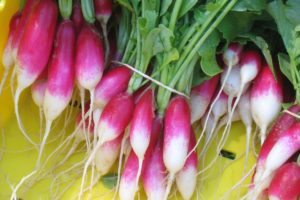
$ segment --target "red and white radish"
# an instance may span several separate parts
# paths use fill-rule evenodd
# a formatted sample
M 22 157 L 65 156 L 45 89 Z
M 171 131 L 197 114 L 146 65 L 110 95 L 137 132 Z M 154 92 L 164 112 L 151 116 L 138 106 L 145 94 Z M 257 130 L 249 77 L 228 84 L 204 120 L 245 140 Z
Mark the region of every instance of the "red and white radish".
M 191 106 L 191 122 L 193 123 L 201 118 L 204 114 L 210 102 L 219 81 L 220 76 L 216 75 L 210 79 L 205 81 L 199 85 L 192 88 L 191 93 L 191 98 L 190 102 Z
M 12 51 L 12 45 L 13 37 L 15 33 L 21 17 L 21 13 L 20 12 L 16 12 L 12 17 L 9 24 L 9 30 L 7 42 L 4 49 L 2 57 L 2 63 L 5 71 L 1 80 L 0 87 L 0 96 L 5 83 L 5 82 L 8 76 L 10 70 L 14 63 L 14 59 Z
M 266 131 L 271 122 L 276 118 L 280 111 L 283 97 L 282 90 L 282 86 L 276 81 L 272 72 L 269 66 L 265 65 L 256 79 L 252 87 L 250 100 L 251 102 L 251 110 L 252 116 L 256 124 L 259 126 L 260 130 L 261 140 L 261 144 L 263 143 L 266 137 Z
M 198 159 L 197 152 L 195 151 L 186 159 L 184 167 L 176 174 L 176 184 L 179 191 L 183 199 L 191 199 L 192 196 L 196 188 L 197 180 L 197 173 Z M 189 151 L 192 150 L 196 143 L 196 141 L 195 134 L 191 126 L 191 132 L 189 146 Z
M 299 199 L 300 193 L 300 167 L 297 163 L 291 162 L 293 163 L 289 163 L 285 164 L 278 169 L 275 174 L 268 189 L 268 195 L 270 200 L 297 200 L 298 197 Z
M 48 76 L 47 86 L 43 105 L 46 121 L 46 128 L 44 137 L 41 146 L 37 163 L 39 164 L 44 146 L 50 131 L 52 122 L 60 115 L 67 106 L 71 99 L 73 91 L 74 85 L 74 59 L 75 37 L 75 29 L 72 21 L 68 20 L 64 20 L 59 25 L 56 37 L 55 45 L 49 67 Z
M 57 18 L 58 10 L 56 4 L 51 0 L 45 0 L 37 3 L 27 21 L 20 43 L 18 47 L 16 64 L 17 74 L 17 82 L 18 80 L 17 88 L 14 100 L 15 104 L 15 111 L 17 118 L 18 124 L 23 134 L 27 139 L 30 142 L 35 145 L 35 144 L 27 135 L 24 129 L 20 119 L 18 108 L 18 103 L 21 92 L 35 81 L 45 68 L 49 59 L 52 48 L 55 33 Z M 19 25 L 23 25 L 21 24 L 22 18 Z
M 174 180 L 175 176 L 183 167 L 185 163 L 186 158 L 188 154 L 188 150 L 190 137 L 190 111 L 189 106 L 186 100 L 180 96 L 176 96 L 170 101 L 165 113 L 165 116 L 164 125 L 165 123 L 164 132 L 163 157 L 164 163 L 169 173 L 168 181 L 166 190 L 164 198 L 166 200 L 170 192 L 172 184 Z
M 138 173 L 136 179 L 136 185 L 138 188 L 138 183 L 142 168 L 144 157 L 150 142 L 150 139 L 152 126 L 154 115 L 154 93 L 153 89 L 148 89 L 141 97 L 138 101 L 135 107 L 132 118 L 130 128 L 130 142 L 132 149 L 135 153 L 138 158 L 139 164 Z

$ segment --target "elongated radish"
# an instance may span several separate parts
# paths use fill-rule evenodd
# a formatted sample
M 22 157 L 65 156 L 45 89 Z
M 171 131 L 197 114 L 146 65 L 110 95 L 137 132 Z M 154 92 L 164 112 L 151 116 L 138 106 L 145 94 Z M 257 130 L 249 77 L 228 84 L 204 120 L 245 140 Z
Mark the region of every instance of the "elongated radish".
M 85 176 L 88 168 L 91 162 L 93 161 L 98 148 L 104 143 L 112 140 L 118 137 L 122 133 L 124 132 L 130 121 L 132 116 L 132 112 L 134 107 L 133 99 L 131 95 L 125 92 L 112 98 L 105 107 L 102 113 L 97 126 L 97 133 L 98 139 L 97 143 L 86 162 L 84 167 L 80 193 L 79 192 L 79 197 L 81 197 L 83 193 L 83 187 L 85 180 Z
M 213 102 L 212 102 L 208 111 L 208 117 L 211 113 L 213 108 L 220 96 L 223 91 L 225 84 L 226 83 L 230 73 L 232 67 L 237 65 L 240 59 L 240 56 L 243 48 L 240 44 L 236 43 L 231 43 L 228 48 L 229 49 L 226 49 L 223 55 L 223 62 L 226 64 L 227 68 L 227 72 L 223 78 L 223 83 L 220 88 Z M 206 129 L 206 125 L 208 121 L 205 121 L 202 132 L 201 133 L 194 148 L 188 153 L 190 154 L 195 150 L 200 143 L 201 140 Z M 208 120 L 209 118 L 207 117 L 206 119 Z
M 26 137 L 28 141 L 35 145 L 35 144 L 27 135 L 23 127 L 19 114 L 18 107 L 18 103 L 20 95 L 22 91 L 33 83 L 46 67 L 51 51 L 53 43 L 55 32 L 57 17 L 58 10 L 56 4 L 51 0 L 45 0 L 39 2 L 34 8 L 27 22 L 18 48 L 16 64 L 18 84 L 14 100 L 15 104 L 15 111 L 17 118 L 18 124 L 22 133 Z
M 191 93 L 191 102 L 190 100 L 191 108 L 191 122 L 193 123 L 201 118 L 204 114 L 210 102 L 219 81 L 220 76 L 216 75 L 210 79 L 205 81 L 199 85 L 192 88 Z
M 165 173 L 166 169 L 163 160 L 163 141 L 164 140 L 160 139 L 155 146 L 149 157 L 149 160 L 145 166 L 144 171 L 142 175 L 142 177 L 144 189 L 149 200 L 161 200 L 164 198 L 164 194 L 166 190 L 166 175 Z
M 35 82 L 32 84 L 31 89 L 32 98 L 35 104 L 40 108 L 44 107 L 43 106 L 44 99 L 47 85 L 47 80 L 46 78 L 43 78 L 39 79 Z
M 107 23 L 112 13 L 112 10 L 113 4 L 112 0 L 94 0 L 94 4 L 95 10 L 96 19 L 100 22 L 102 28 L 105 44 L 105 63 L 108 64 L 108 61 L 110 49 L 108 38 L 107 29 Z
M 73 7 L 73 9 L 71 19 L 73 22 L 75 27 L 76 33 L 80 33 L 78 32 L 80 31 L 82 26 L 83 26 L 84 22 L 83 14 L 82 13 L 80 3 L 77 1 L 75 1 Z
M 189 143 L 190 137 L 190 111 L 189 106 L 186 100 L 180 96 L 172 98 L 166 110 L 164 125 L 165 123 L 164 132 L 163 159 L 167 170 L 169 171 L 169 174 L 167 186 L 164 198 L 166 200 L 170 192 L 172 184 L 174 180 L 176 174 L 183 168 L 188 152 Z
M 148 89 L 142 96 L 137 103 L 135 107 L 130 127 L 130 140 L 131 146 L 136 155 L 137 155 L 139 163 L 138 173 L 136 177 L 136 185 L 138 188 L 138 183 L 142 168 L 144 157 L 150 142 L 150 138 L 152 126 L 154 115 L 154 93 L 153 89 Z
M 102 76 L 104 68 L 105 63 L 104 62 L 104 52 L 102 42 L 99 34 L 94 26 L 90 24 L 85 24 L 80 31 L 77 39 L 76 50 L 75 68 L 76 74 L 76 79 L 79 85 L 79 89 L 81 90 L 81 104 L 84 105 L 84 97 L 83 93 L 85 89 L 89 90 L 90 94 L 90 100 L 91 98 L 90 107 L 89 118 L 90 122 L 91 122 L 94 100 L 94 96 L 95 88 Z M 87 141 L 89 147 L 89 141 Z M 82 111 L 84 112 L 84 107 Z
M 275 117 L 279 114 L 283 97 L 282 94 L 282 88 L 280 84 L 276 81 L 272 72 L 269 66 L 265 65 L 260 73 L 256 79 L 251 90 L 251 110 L 252 116 L 256 124 L 259 126 L 260 130 L 261 140 L 262 145 L 266 136 L 266 132 L 267 128 L 271 122 L 275 119 Z
M 176 184 L 179 191 L 184 200 L 185 199 L 191 199 L 192 196 L 196 188 L 197 178 L 197 173 L 198 159 L 197 152 L 195 151 L 186 159 L 184 167 L 176 174 Z M 195 134 L 191 126 L 191 132 L 189 146 L 189 150 L 192 150 L 196 143 L 196 141 Z
M 278 169 L 275 174 L 268 189 L 268 195 L 270 200 L 296 200 L 300 195 L 300 166 L 296 163 L 292 162 L 294 163 L 289 163 L 285 164 Z
M 58 117 L 67 106 L 71 99 L 74 86 L 74 59 L 75 37 L 75 30 L 72 21 L 68 20 L 64 20 L 59 25 L 56 37 L 55 45 L 49 68 L 47 86 L 44 102 L 43 106 L 46 120 L 46 129 L 39 154 L 38 163 L 39 164 L 44 146 L 51 128 L 52 121 Z
M 10 70 L 14 63 L 14 60 L 12 50 L 12 45 L 13 37 L 15 33 L 21 17 L 21 13 L 20 12 L 16 12 L 12 17 L 10 21 L 9 28 L 9 30 L 7 42 L 4 49 L 2 57 L 2 62 L 4 69 L 5 70 L 2 78 L 0 84 L 0 95 L 1 95 L 3 87 L 8 76 Z

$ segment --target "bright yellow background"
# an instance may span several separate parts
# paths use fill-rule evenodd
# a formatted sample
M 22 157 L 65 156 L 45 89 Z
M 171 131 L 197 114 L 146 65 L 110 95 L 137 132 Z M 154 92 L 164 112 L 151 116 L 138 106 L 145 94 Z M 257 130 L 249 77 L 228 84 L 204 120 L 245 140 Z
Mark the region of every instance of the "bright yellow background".
M 18 128 L 14 114 L 13 101 L 9 84 L 7 83 L 3 92 L 0 97 L 0 144 L 1 148 L 0 155 L 0 199 L 9 199 L 11 191 L 9 184 L 16 185 L 21 178 L 33 170 L 37 156 L 37 152 L 25 140 Z M 224 149 L 236 154 L 237 159 L 234 161 L 222 157 L 218 157 L 217 162 L 207 171 L 199 177 L 197 191 L 194 195 L 194 199 L 203 199 L 207 200 L 214 199 L 219 199 L 222 197 L 227 197 L 230 199 L 238 199 L 239 195 L 244 195 L 247 188 L 245 184 L 249 183 L 249 178 L 243 184 L 244 187 L 240 190 L 235 190 L 229 196 L 224 196 L 227 191 L 241 178 L 243 172 L 245 141 L 245 127 L 240 123 L 235 123 Z M 78 153 L 66 163 L 64 167 L 59 168 L 52 173 L 47 173 L 47 176 L 37 183 L 32 186 L 27 183 L 20 189 L 19 196 L 26 200 L 52 199 L 50 193 L 55 196 L 54 192 L 50 192 L 50 186 L 54 178 L 63 170 L 70 167 L 79 162 L 83 155 L 82 153 Z M 21 96 L 20 105 L 21 118 L 29 135 L 36 141 L 40 141 L 39 120 L 39 110 L 33 103 L 30 94 L 30 90 L 27 89 Z M 54 188 L 61 193 L 65 190 L 64 194 L 58 198 L 67 200 L 75 198 L 80 184 L 81 167 L 76 169 L 71 173 L 61 173 L 56 182 L 65 182 Z M 10 18 L 18 8 L 19 1 L 13 0 L 8 1 L 0 0 L 0 54 L 2 57 L 2 52 L 7 38 L 9 22 Z M 73 131 L 74 122 L 69 124 L 66 129 L 63 129 L 65 112 L 61 118 L 55 121 L 54 128 L 51 132 L 45 152 L 45 155 L 49 155 L 61 142 L 64 137 Z M 113 195 L 113 191 L 103 185 L 99 182 L 94 188 L 93 193 L 93 199 L 111 199 Z M 215 154 L 215 144 L 210 148 L 207 160 L 208 162 Z M 256 161 L 251 153 L 248 168 Z M 3 71 L 2 64 L 0 62 L 0 76 L 2 79 Z M 54 160 L 50 160 L 50 163 L 43 169 L 49 169 Z M 181 199 L 179 194 L 175 194 L 172 199 Z M 55 162 L 63 157 L 63 155 L 55 156 Z M 198 168 L 202 168 L 202 162 Z M 78 113 L 78 108 L 74 110 Z M 142 194 L 141 199 L 145 199 Z

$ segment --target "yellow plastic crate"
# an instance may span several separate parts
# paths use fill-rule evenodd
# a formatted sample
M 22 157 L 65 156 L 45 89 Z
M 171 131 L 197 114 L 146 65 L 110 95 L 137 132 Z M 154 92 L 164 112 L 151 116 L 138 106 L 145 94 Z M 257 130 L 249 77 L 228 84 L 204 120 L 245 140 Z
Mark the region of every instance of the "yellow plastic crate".
M 33 170 L 37 156 L 37 152 L 25 139 L 19 130 L 14 113 L 12 94 L 8 83 L 6 83 L 3 93 L 0 97 L 0 191 L 0 199 L 9 199 L 11 192 L 9 184 L 16 185 L 24 175 L 28 174 Z M 229 137 L 223 149 L 234 154 L 236 158 L 233 160 L 218 155 L 217 162 L 198 178 L 197 190 L 194 195 L 193 199 L 205 199 L 205 200 L 226 198 L 231 199 L 237 199 L 246 193 L 249 182 L 252 174 L 242 183 L 242 187 L 236 189 L 229 193 L 226 192 L 235 185 L 240 180 L 243 173 L 245 145 L 245 129 L 242 123 L 234 123 Z M 79 163 L 84 154 L 79 153 L 69 159 L 65 166 L 56 170 L 56 174 L 50 174 L 34 185 L 28 187 L 28 183 L 23 185 L 18 194 L 23 199 L 28 200 L 53 199 L 54 194 L 54 190 L 50 191 L 51 183 L 56 175 L 63 171 L 64 169 Z M 26 130 L 35 141 L 40 141 L 39 114 L 39 110 L 34 104 L 31 98 L 30 90 L 28 88 L 22 95 L 20 101 L 20 111 L 22 120 Z M 66 181 L 57 187 L 52 187 L 63 194 L 58 198 L 63 200 L 75 199 L 80 187 L 82 170 L 79 169 L 71 175 L 62 172 L 59 181 Z M 1 59 L 4 46 L 7 40 L 9 21 L 14 12 L 18 9 L 19 1 L 13 0 L 8 1 L 0 0 L 0 51 Z M 71 133 L 74 128 L 74 124 L 70 124 L 64 129 L 64 121 L 65 113 L 54 124 L 54 128 L 51 132 L 44 154 L 44 158 L 50 154 L 61 142 L 63 137 Z M 92 199 L 112 199 L 114 191 L 100 182 L 93 188 Z M 199 170 L 203 169 L 216 154 L 216 143 L 209 149 L 205 164 L 199 161 Z M 251 168 L 256 161 L 251 150 L 247 171 Z M 173 193 L 172 199 L 181 199 L 179 194 Z M 2 79 L 3 73 L 3 66 L 0 62 L 0 76 Z M 64 155 L 60 155 L 54 159 L 62 159 Z M 48 164 L 45 169 L 49 169 L 53 161 Z M 145 199 L 145 196 L 141 190 L 141 199 Z

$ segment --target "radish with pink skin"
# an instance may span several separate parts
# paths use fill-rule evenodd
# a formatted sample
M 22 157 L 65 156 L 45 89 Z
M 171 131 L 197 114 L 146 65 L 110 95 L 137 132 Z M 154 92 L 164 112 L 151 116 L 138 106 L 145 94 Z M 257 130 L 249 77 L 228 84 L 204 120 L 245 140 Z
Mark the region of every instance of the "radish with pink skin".
M 291 162 L 293 163 L 289 163 L 285 164 L 278 169 L 275 174 L 272 180 L 268 190 L 268 195 L 270 200 L 297 200 L 297 199 L 300 195 L 300 167 L 297 163 Z
M 283 97 L 282 90 L 282 86 L 276 81 L 272 72 L 269 66 L 265 65 L 260 73 L 256 79 L 251 90 L 251 98 L 250 96 L 251 104 L 251 111 L 253 119 L 260 129 L 261 141 L 262 145 L 264 141 L 266 136 L 266 131 L 271 122 L 276 118 L 280 111 Z
M 130 140 L 131 146 L 133 150 L 137 156 L 139 161 L 139 166 L 138 173 L 136 179 L 136 186 L 138 187 L 139 178 L 141 173 L 144 157 L 150 142 L 151 131 L 153 122 L 154 114 L 154 93 L 153 89 L 148 89 L 141 97 L 137 103 L 134 110 L 132 119 L 131 121 L 130 130 L 129 135 L 130 133 Z
M 12 50 L 12 44 L 14 33 L 15 33 L 20 20 L 21 16 L 20 12 L 16 12 L 12 17 L 10 21 L 9 28 L 8 39 L 3 52 L 2 59 L 2 63 L 5 71 L 4 72 L 0 85 L 0 95 L 1 95 L 3 87 L 8 76 L 10 70 L 14 63 L 14 60 Z
M 193 153 L 186 159 L 184 167 L 176 174 L 176 184 L 179 191 L 184 200 L 191 199 L 196 188 L 197 180 L 197 175 L 198 159 L 197 152 L 193 150 Z M 196 141 L 195 134 L 191 126 L 191 132 L 189 146 L 189 150 L 192 150 L 196 143 Z
M 76 2 L 75 0 L 72 12 L 71 19 L 73 21 L 77 35 L 81 29 L 82 25 L 83 27 L 84 21 L 83 15 L 82 13 L 80 4 L 77 0 Z
M 166 176 L 165 172 L 166 170 L 165 166 L 163 162 L 163 141 L 164 140 L 160 139 L 155 146 L 149 158 L 149 160 L 145 166 L 144 173 L 143 171 L 142 177 L 144 189 L 149 200 L 163 200 L 166 189 Z
M 90 100 L 91 98 L 90 106 L 89 119 L 91 123 L 93 109 L 95 88 L 98 83 L 101 79 L 103 72 L 105 63 L 104 62 L 104 52 L 102 42 L 99 34 L 94 26 L 90 24 L 85 24 L 80 31 L 77 39 L 76 48 L 75 70 L 76 74 L 76 79 L 78 83 L 80 91 L 81 100 L 81 104 L 84 105 L 84 91 L 85 89 L 89 90 L 90 94 Z M 81 112 L 84 112 L 84 106 Z M 89 147 L 89 141 L 87 141 Z
M 52 57 L 49 66 L 47 86 L 43 106 L 43 108 L 46 120 L 46 129 L 44 137 L 41 146 L 38 159 L 38 164 L 40 162 L 44 145 L 46 141 L 50 131 L 52 122 L 60 115 L 67 106 L 71 99 L 73 91 L 74 85 L 74 61 L 75 35 L 75 29 L 72 21 L 68 20 L 64 20 L 59 25 L 56 37 L 55 45 Z
M 57 18 L 58 10 L 56 4 L 51 0 L 45 0 L 39 2 L 33 9 L 32 13 L 28 19 L 18 48 L 16 64 L 17 74 L 17 82 L 18 82 L 14 100 L 15 104 L 15 111 L 17 118 L 18 124 L 22 133 L 26 137 L 28 141 L 35 145 L 35 143 L 29 138 L 24 130 L 23 126 L 20 119 L 18 108 L 18 103 L 20 95 L 22 91 L 33 83 L 43 71 L 47 64 L 52 48 L 56 27 Z M 22 18 L 19 24 L 21 25 Z
M 112 98 L 105 107 L 102 113 L 97 126 L 97 133 L 98 139 L 97 143 L 87 160 L 84 167 L 81 185 L 81 189 L 79 195 L 80 198 L 83 193 L 83 186 L 85 181 L 85 177 L 88 168 L 92 161 L 93 161 L 98 148 L 106 142 L 113 140 L 123 133 L 128 125 L 132 117 L 132 112 L 134 108 L 134 104 L 132 96 L 128 93 L 124 92 Z
M 168 181 L 166 190 L 164 198 L 166 200 L 170 192 L 172 184 L 174 180 L 175 176 L 183 167 L 185 163 L 186 158 L 188 154 L 188 150 L 191 130 L 190 129 L 190 111 L 189 106 L 186 100 L 180 96 L 176 96 L 170 101 L 165 113 L 165 116 L 164 125 L 165 123 L 164 132 L 163 157 L 164 163 L 169 173 Z
M 193 87 L 191 91 L 191 103 L 190 101 L 191 107 L 191 123 L 193 123 L 201 118 L 204 114 L 210 102 L 219 81 L 219 75 L 216 75 L 210 79 L 205 81 L 198 86 Z

